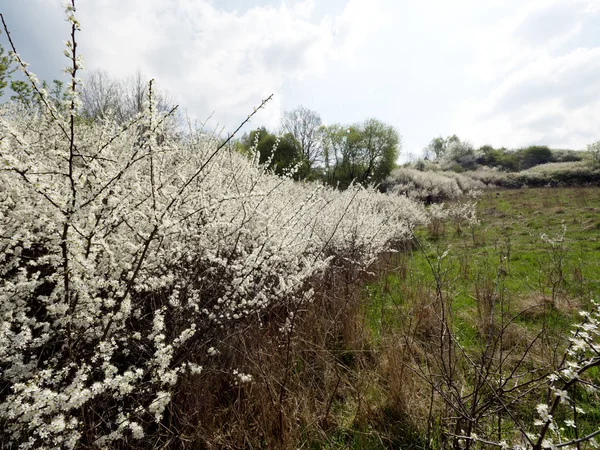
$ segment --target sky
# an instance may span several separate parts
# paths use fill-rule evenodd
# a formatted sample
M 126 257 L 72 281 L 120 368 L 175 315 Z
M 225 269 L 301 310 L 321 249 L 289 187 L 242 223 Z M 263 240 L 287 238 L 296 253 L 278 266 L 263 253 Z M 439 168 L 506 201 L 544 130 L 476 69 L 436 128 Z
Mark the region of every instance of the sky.
M 351 124 L 373 117 L 395 127 L 402 136 L 401 161 L 417 157 L 433 137 L 455 135 L 476 145 L 514 148 L 542 143 L 553 148 L 584 149 L 586 145 L 600 139 L 600 0 L 286 0 L 78 0 L 76 15 L 82 27 L 76 41 L 87 71 L 101 69 L 116 77 L 132 76 L 138 70 L 158 83 L 190 117 L 227 132 L 231 132 L 271 93 L 274 98 L 252 120 L 245 131 L 261 126 L 277 130 L 283 112 L 301 105 L 317 112 L 325 124 Z M 20 55 L 40 79 L 61 79 L 67 61 L 62 52 L 70 31 L 60 0 L 0 0 L 0 7 Z M 0 43 L 7 47 L 6 35 L 1 34 Z

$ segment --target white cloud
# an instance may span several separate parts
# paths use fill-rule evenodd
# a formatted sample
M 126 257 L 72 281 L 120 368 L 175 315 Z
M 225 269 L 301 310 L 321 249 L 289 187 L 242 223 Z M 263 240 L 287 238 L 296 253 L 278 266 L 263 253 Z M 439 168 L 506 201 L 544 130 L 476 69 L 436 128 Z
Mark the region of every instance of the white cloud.
M 600 56 L 600 1 L 594 0 L 471 0 L 407 2 L 381 0 L 78 0 L 78 15 L 82 24 L 79 49 L 85 58 L 87 68 L 102 68 L 117 76 L 131 76 L 138 68 L 172 93 L 177 102 L 202 121 L 214 110 L 212 127 L 218 122 L 230 131 L 270 93 L 275 93 L 274 101 L 251 124 L 276 127 L 283 106 L 289 109 L 301 104 L 319 111 L 328 122 L 350 123 L 374 116 L 399 128 L 406 149 L 416 153 L 435 136 L 456 134 L 477 144 L 521 146 L 542 140 L 549 145 L 579 147 L 599 138 L 597 133 Z M 20 51 L 42 79 L 54 79 L 66 61 L 61 56 L 62 41 L 68 34 L 57 0 L 29 0 L 25 2 L 8 2 L 4 11 Z
M 133 0 L 125 3 L 120 0 L 80 1 L 78 14 L 82 24 L 81 47 L 89 68 L 101 68 L 118 76 L 126 76 L 139 69 L 172 93 L 178 102 L 197 118 L 202 119 L 215 110 L 214 119 L 229 128 L 233 127 L 271 93 L 275 94 L 274 101 L 261 114 L 261 122 L 274 127 L 281 113 L 282 95 L 286 81 L 324 73 L 329 66 L 351 56 L 372 28 L 377 26 L 377 15 L 372 3 L 367 0 L 350 0 L 338 17 L 313 18 L 314 0 L 266 6 L 255 6 L 240 12 L 219 10 L 214 3 L 206 0 Z
M 482 32 L 478 41 L 481 56 L 470 66 L 470 73 L 487 83 L 489 89 L 488 93 L 463 104 L 458 113 L 455 122 L 456 132 L 470 136 L 476 144 L 491 143 L 495 145 L 518 146 L 540 143 L 561 147 L 581 148 L 600 136 L 597 125 L 600 114 L 598 93 L 600 89 L 600 42 L 598 38 L 585 41 L 578 39 L 591 16 L 600 12 L 593 1 L 545 0 L 529 2 L 516 11 L 513 15 Z

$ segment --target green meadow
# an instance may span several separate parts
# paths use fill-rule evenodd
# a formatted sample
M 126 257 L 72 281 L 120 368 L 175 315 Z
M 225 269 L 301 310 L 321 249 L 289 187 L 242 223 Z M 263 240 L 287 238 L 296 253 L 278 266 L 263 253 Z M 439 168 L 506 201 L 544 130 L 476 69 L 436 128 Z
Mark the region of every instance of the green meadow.
M 536 405 L 547 396 L 545 377 L 560 366 L 572 327 L 581 321 L 580 311 L 590 310 L 593 299 L 600 300 L 600 189 L 596 187 L 534 188 L 485 191 L 477 205 L 478 224 L 468 225 L 447 220 L 416 230 L 413 242 L 403 250 L 389 255 L 373 279 L 364 286 L 362 326 L 367 344 L 362 345 L 363 357 L 348 362 L 348 369 L 363 392 L 362 405 L 351 395 L 341 395 L 334 406 L 339 420 L 326 439 L 318 444 L 331 448 L 441 448 L 451 444 L 442 438 L 466 427 L 459 412 L 466 409 L 480 432 L 497 434 L 498 439 L 513 439 L 518 434 L 517 423 L 534 423 Z M 572 393 L 585 413 L 569 436 L 595 430 L 600 420 L 597 393 L 580 390 Z M 595 367 L 589 375 L 597 381 L 598 373 Z

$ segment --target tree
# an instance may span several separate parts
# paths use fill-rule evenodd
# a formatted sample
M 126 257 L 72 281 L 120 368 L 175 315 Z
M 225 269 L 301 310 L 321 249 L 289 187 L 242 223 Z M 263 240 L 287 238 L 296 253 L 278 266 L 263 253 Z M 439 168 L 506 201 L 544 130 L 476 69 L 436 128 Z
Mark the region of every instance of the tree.
M 596 165 L 600 165 L 600 141 L 597 141 L 593 143 L 588 145 L 587 146 L 587 150 L 591 156 L 593 161 Z
M 339 169 L 341 165 L 341 161 L 343 157 L 347 137 L 350 132 L 348 128 L 338 124 L 321 127 L 321 142 L 323 155 L 324 171 L 325 181 L 333 186 L 336 183 Z
M 259 161 L 262 165 L 268 163 L 268 167 L 276 173 L 280 175 L 285 173 L 301 162 L 301 157 L 297 150 L 293 137 L 289 134 L 279 137 L 269 132 L 264 126 L 247 134 L 246 134 L 239 140 L 239 149 L 242 154 L 249 154 L 252 147 L 256 144 L 256 150 L 259 154 Z
M 148 79 L 139 70 L 132 76 L 120 81 L 122 100 L 122 110 L 123 120 L 127 120 L 132 118 L 143 110 L 144 103 L 148 96 Z M 160 112 L 168 112 L 173 108 L 174 102 L 167 91 L 153 89 L 153 95 L 156 101 L 157 110 Z
M 322 156 L 322 150 L 320 145 L 322 121 L 317 112 L 308 109 L 302 106 L 293 110 L 284 112 L 281 127 L 282 134 L 289 134 L 297 151 L 301 156 L 302 161 L 301 174 L 303 178 L 309 178 L 312 170 L 316 162 L 320 160 Z
M 121 88 L 118 82 L 110 77 L 107 72 L 100 70 L 96 70 L 87 75 L 82 91 L 81 99 L 82 101 L 82 115 L 91 119 L 99 119 L 104 118 L 112 111 L 117 117 L 122 115 L 122 100 L 120 97 Z
M 32 109 L 42 107 L 42 100 L 29 81 L 15 80 L 10 81 L 10 87 L 13 93 L 10 98 L 14 101 L 20 103 L 28 109 Z M 53 106 L 60 112 L 65 113 L 68 108 L 67 103 L 67 96 L 64 82 L 59 80 L 55 79 L 50 86 L 46 80 L 43 80 L 40 87 L 48 93 L 48 97 Z
M 468 141 L 461 141 L 457 139 L 451 141 L 448 145 L 442 160 L 442 167 L 448 170 L 453 170 L 459 172 L 465 170 L 471 170 L 475 168 L 477 164 L 476 162 L 477 156 L 473 147 Z
M 0 98 L 3 94 L 5 89 L 8 85 L 10 77 L 12 73 L 16 69 L 11 69 L 11 59 L 9 55 L 5 54 L 5 48 L 0 44 Z
M 425 157 L 428 159 L 439 159 L 445 152 L 445 140 L 440 136 L 433 139 L 430 143 L 425 149 Z
M 455 143 L 460 143 L 460 140 L 456 134 L 455 134 L 444 139 L 440 136 L 433 139 L 432 140 L 425 149 L 425 156 L 429 159 L 439 159 L 446 154 L 448 148 L 450 144 Z
M 322 128 L 323 138 L 323 152 L 327 181 L 331 184 L 336 184 L 344 188 L 354 181 L 364 184 L 377 183 L 386 178 L 394 167 L 400 149 L 400 136 L 394 128 L 376 119 L 369 119 L 364 122 L 349 126 L 344 126 L 337 124 Z
M 484 145 L 477 150 L 476 163 L 485 166 L 499 168 L 504 171 L 519 171 L 520 161 L 515 152 L 507 150 L 506 148 L 494 148 L 490 145 Z
M 346 127 L 346 135 L 343 141 L 342 152 L 336 179 L 341 188 L 346 188 L 354 181 L 361 178 L 363 166 L 363 158 L 361 158 L 361 144 L 362 136 L 359 124 Z
M 35 98 L 33 90 L 29 83 L 21 80 L 14 80 L 10 82 L 10 87 L 13 93 L 10 98 L 14 101 L 20 103 L 28 108 L 32 108 L 35 102 Z
M 372 118 L 365 121 L 362 127 L 363 152 L 366 166 L 360 181 L 364 183 L 370 180 L 379 182 L 386 178 L 394 167 L 399 154 L 400 140 L 399 133 L 392 127 L 376 119 Z
M 82 92 L 82 104 L 81 113 L 84 117 L 94 120 L 104 118 L 111 112 L 118 123 L 123 123 L 133 118 L 139 113 L 143 111 L 143 106 L 148 97 L 148 84 L 143 74 L 139 71 L 131 77 L 119 80 L 111 77 L 106 71 L 97 70 L 89 73 L 85 81 Z M 158 111 L 166 112 L 172 109 L 173 103 L 168 93 L 164 91 L 157 91 L 153 90 L 153 95 L 157 104 Z
M 0 45 L 0 98 L 4 93 L 4 91 L 8 86 L 13 93 L 9 99 L 20 103 L 29 109 L 40 106 L 41 101 L 38 95 L 34 90 L 29 81 L 17 80 L 12 80 L 12 74 L 16 71 L 16 67 L 11 68 L 13 58 L 5 52 L 4 46 Z M 48 92 L 50 99 L 56 108 L 60 111 L 65 111 L 66 92 L 64 82 L 54 79 L 50 86 L 46 80 L 43 80 L 40 87 Z

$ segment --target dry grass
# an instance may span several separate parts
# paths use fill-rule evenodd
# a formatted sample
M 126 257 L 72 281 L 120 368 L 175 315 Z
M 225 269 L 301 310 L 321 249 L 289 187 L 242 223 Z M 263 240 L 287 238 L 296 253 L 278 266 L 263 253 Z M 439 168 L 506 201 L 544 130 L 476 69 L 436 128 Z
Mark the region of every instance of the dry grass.
M 582 308 L 581 299 L 571 298 L 564 294 L 557 297 L 553 303 L 551 297 L 537 292 L 532 292 L 525 295 L 517 296 L 513 306 L 515 313 L 527 319 L 534 320 L 540 320 L 548 314 L 549 309 L 553 309 L 566 315 L 571 315 Z
M 496 286 L 493 280 L 486 279 L 481 279 L 474 284 L 474 297 L 477 309 L 477 325 L 482 336 L 487 336 L 492 326 L 494 325 L 493 314 L 498 295 Z
M 401 419 L 414 428 L 422 432 L 426 431 L 431 405 L 431 387 L 419 372 L 419 368 L 426 360 L 431 358 L 418 341 L 403 335 L 389 335 L 383 345 L 379 368 L 386 397 L 385 408 L 395 416 Z M 439 402 L 433 405 L 439 407 Z
M 203 361 L 204 371 L 198 376 L 186 376 L 172 404 L 172 430 L 177 430 L 177 436 L 171 439 L 168 448 L 202 448 L 213 449 L 266 448 L 289 449 L 296 448 L 299 442 L 320 442 L 334 429 L 341 426 L 336 410 L 338 404 L 348 402 L 356 404 L 353 421 L 363 421 L 372 414 L 366 409 L 372 402 L 361 400 L 365 382 L 360 380 L 363 375 L 375 372 L 366 369 L 375 365 L 364 315 L 361 308 L 361 292 L 357 287 L 365 283 L 365 275 L 348 268 L 341 268 L 313 285 L 316 295 L 310 304 L 291 303 L 247 325 L 243 332 L 228 337 L 221 344 L 221 354 Z M 232 373 L 234 369 L 253 375 L 252 383 L 237 383 Z M 384 258 L 375 269 L 378 274 L 391 261 Z M 282 331 L 285 325 L 291 326 L 291 332 Z

